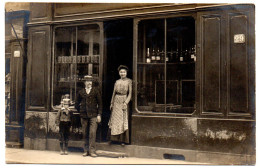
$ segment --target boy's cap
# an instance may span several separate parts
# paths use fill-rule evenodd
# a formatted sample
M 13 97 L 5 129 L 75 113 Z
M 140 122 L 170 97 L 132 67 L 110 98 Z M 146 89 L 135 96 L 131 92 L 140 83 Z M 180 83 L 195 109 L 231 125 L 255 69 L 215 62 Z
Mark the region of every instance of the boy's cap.
M 63 99 L 63 103 L 67 105 L 71 104 L 70 103 L 70 99 Z

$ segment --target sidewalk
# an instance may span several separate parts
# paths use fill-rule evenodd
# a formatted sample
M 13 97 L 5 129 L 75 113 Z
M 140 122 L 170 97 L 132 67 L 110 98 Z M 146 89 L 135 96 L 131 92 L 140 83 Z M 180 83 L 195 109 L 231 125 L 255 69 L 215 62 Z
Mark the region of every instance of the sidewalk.
M 93 158 L 89 156 L 85 157 L 82 156 L 82 153 L 78 152 L 70 152 L 69 155 L 60 155 L 58 151 L 51 151 L 29 150 L 25 149 L 9 148 L 5 148 L 6 152 L 5 153 L 5 159 L 7 164 L 9 163 L 13 164 L 17 163 L 32 164 L 83 164 L 158 164 L 185 165 L 200 164 L 202 163 L 198 163 L 176 160 L 169 160 L 163 159 L 165 160 L 154 159 L 132 158 L 131 157 L 127 158 L 119 158 L 99 157 Z

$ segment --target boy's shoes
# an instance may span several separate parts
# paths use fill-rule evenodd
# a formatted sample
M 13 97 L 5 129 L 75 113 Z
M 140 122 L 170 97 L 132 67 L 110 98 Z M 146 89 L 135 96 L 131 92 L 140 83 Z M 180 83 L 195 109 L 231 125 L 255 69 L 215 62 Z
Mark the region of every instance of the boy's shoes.
M 60 155 L 64 155 L 64 151 L 62 150 L 60 150 Z
M 83 154 L 83 158 L 84 157 L 88 156 L 88 152 L 84 152 Z

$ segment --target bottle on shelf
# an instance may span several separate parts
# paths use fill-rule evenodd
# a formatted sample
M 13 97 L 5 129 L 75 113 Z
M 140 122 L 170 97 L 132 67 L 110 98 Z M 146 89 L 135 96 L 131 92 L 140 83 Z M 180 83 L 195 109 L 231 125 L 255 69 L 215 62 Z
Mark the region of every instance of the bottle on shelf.
M 146 63 L 151 63 L 150 53 L 149 48 L 147 48 L 146 59 Z
M 168 54 L 169 52 L 166 53 L 165 61 L 168 62 L 169 62 L 170 54 Z
M 196 61 L 195 52 L 195 47 L 194 45 L 191 49 L 191 53 L 190 56 L 191 60 Z
M 164 54 L 165 54 L 163 49 L 160 53 L 160 60 L 163 64 L 165 60 L 164 61 L 165 57 Z
M 189 61 L 188 51 L 187 48 L 184 52 L 184 61 Z
M 172 62 L 173 53 L 172 50 L 169 52 L 167 52 L 166 61 L 167 62 Z
M 151 56 L 151 62 L 155 62 L 156 60 L 156 55 L 154 49 L 153 50 Z
M 158 51 L 156 53 L 156 62 L 159 62 L 157 63 L 161 62 L 161 58 L 159 48 Z
M 62 56 L 58 56 L 58 63 L 62 63 Z
M 178 62 L 179 62 L 179 52 L 177 47 L 175 54 L 175 61 Z
M 183 53 L 184 52 L 180 51 L 180 55 L 179 60 L 181 62 L 183 62 Z
M 194 60 L 196 63 L 196 45 L 194 45 Z
M 82 58 L 81 57 L 81 62 L 84 63 L 87 61 L 85 59 L 87 58 L 85 56 L 81 56 Z

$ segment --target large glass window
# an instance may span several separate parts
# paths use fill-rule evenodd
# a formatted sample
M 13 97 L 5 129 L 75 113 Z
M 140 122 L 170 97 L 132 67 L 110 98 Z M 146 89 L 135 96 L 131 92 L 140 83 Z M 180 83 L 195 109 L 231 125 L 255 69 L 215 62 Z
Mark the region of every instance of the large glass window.
M 137 68 L 137 103 L 139 111 L 152 112 L 186 113 L 191 113 L 194 111 L 195 101 L 195 63 L 196 59 L 195 50 L 195 21 L 193 17 L 179 17 L 175 18 L 143 20 L 138 23 L 138 45 Z
M 99 76 L 100 49 L 100 29 L 98 25 L 94 24 L 92 25 L 75 26 L 67 27 L 57 27 L 55 30 L 54 53 L 54 59 L 53 82 L 53 94 L 52 103 L 54 108 L 59 107 L 62 96 L 68 94 L 73 103 L 75 99 L 77 91 L 84 87 L 84 84 L 82 80 L 85 75 L 91 75 L 98 81 Z

